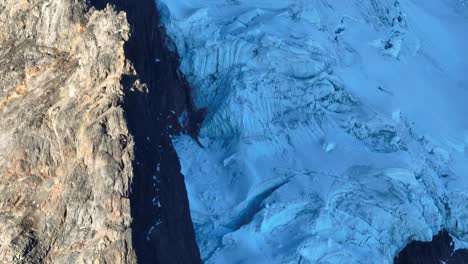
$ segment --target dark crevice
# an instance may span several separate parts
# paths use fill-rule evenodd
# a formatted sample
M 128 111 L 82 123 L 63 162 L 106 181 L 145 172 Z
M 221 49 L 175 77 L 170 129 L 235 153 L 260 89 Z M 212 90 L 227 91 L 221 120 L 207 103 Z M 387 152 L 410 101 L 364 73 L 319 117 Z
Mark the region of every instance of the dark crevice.
M 167 47 L 170 42 L 161 24 L 159 15 L 153 0 L 130 1 L 126 0 L 95 0 L 91 2 L 96 9 L 103 9 L 109 4 L 113 5 L 115 10 L 125 12 L 131 28 L 129 41 L 125 44 L 125 54 L 132 63 L 138 75 L 139 80 L 146 85 L 147 92 L 135 90 L 135 76 L 125 76 L 122 82 L 125 92 L 123 106 L 130 131 L 135 143 L 134 176 L 130 195 L 132 220 L 132 242 L 139 263 L 201 263 L 200 257 L 191 219 L 184 179 L 180 172 L 180 164 L 171 140 L 171 134 L 178 133 L 183 131 L 178 122 L 178 116 L 186 110 L 189 118 L 187 132 L 194 136 L 198 136 L 198 130 L 205 114 L 205 110 L 197 110 L 193 102 L 189 85 L 179 70 L 179 55 Z
M 406 246 L 398 255 L 394 260 L 394 264 L 439 264 L 443 263 L 450 264 L 468 264 L 468 249 L 459 249 L 454 251 L 455 246 L 452 238 L 446 230 L 443 230 L 433 237 L 432 241 L 428 242 L 413 241 Z
M 263 190 L 261 190 L 256 194 L 251 197 L 249 197 L 241 204 L 243 204 L 240 210 L 235 210 L 236 213 L 225 226 L 233 230 L 237 230 L 253 221 L 255 215 L 263 209 L 262 205 L 267 198 L 271 195 L 277 190 L 287 183 L 288 183 L 289 179 L 284 180 L 277 183 L 267 187 Z

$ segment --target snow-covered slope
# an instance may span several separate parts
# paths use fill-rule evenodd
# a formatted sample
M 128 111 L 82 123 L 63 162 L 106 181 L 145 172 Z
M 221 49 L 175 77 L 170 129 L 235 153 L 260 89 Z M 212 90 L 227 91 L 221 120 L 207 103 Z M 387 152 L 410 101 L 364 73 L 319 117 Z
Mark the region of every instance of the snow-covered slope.
M 198 242 L 206 263 L 392 263 L 394 255 L 411 240 L 429 240 L 442 228 L 447 228 L 461 243 L 468 240 L 468 74 L 468 2 L 464 0 L 351 0 L 347 1 L 319 0 L 157 0 L 168 33 L 174 41 L 182 59 L 181 69 L 193 86 L 196 105 L 210 109 L 200 134 L 202 148 L 186 135 L 174 140 L 186 180 Z

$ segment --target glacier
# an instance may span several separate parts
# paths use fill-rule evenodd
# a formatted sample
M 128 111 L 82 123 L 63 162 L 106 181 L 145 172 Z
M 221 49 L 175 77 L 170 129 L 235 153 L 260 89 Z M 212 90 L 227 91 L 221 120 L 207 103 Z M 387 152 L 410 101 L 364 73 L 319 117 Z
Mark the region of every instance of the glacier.
M 192 88 L 197 107 L 206 107 L 208 112 L 197 141 L 185 134 L 173 139 L 184 173 L 198 243 L 205 263 L 392 263 L 396 254 L 412 240 L 428 241 L 444 227 L 460 246 L 468 242 L 468 48 L 468 0 L 351 0 L 347 1 L 313 0 L 156 0 L 163 23 L 181 59 L 181 68 Z

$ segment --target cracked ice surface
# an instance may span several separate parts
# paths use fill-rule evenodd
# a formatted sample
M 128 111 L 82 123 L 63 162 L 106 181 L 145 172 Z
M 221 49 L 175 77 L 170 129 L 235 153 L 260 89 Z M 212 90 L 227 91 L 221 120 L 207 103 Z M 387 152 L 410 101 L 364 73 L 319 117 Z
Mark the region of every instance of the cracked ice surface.
M 207 263 L 392 263 L 394 255 L 411 240 L 430 240 L 443 226 L 461 243 L 468 241 L 468 106 L 467 48 L 468 8 L 466 1 L 455 0 L 431 1 L 359 0 L 341 1 L 319 0 L 159 0 L 163 21 L 181 56 L 181 69 L 192 85 L 197 106 L 208 108 L 210 112 L 200 133 L 200 142 L 207 148 L 202 148 L 186 135 L 174 140 L 186 180 L 192 215 L 202 256 Z

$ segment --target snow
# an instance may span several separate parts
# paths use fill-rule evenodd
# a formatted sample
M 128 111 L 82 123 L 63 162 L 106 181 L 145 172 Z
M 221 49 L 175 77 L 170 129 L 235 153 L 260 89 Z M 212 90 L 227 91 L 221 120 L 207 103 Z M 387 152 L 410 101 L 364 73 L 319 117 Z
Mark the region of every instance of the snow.
M 151 241 L 152 240 L 152 236 L 154 235 L 153 233 L 160 224 L 161 224 L 163 223 L 159 220 L 157 220 L 155 224 L 150 227 L 147 233 L 146 239 L 147 241 Z
M 468 125 L 466 101 L 468 97 L 468 49 L 464 48 L 468 38 L 468 3 L 460 0 L 363 0 L 338 1 L 324 0 L 157 0 L 164 23 L 181 56 L 181 69 L 193 88 L 196 105 L 210 109 L 200 134 L 201 148 L 194 140 L 184 135 L 174 139 L 185 177 L 195 229 L 202 256 L 206 263 L 392 263 L 394 255 L 411 240 L 429 241 L 442 228 L 447 228 L 460 246 L 468 241 Z

